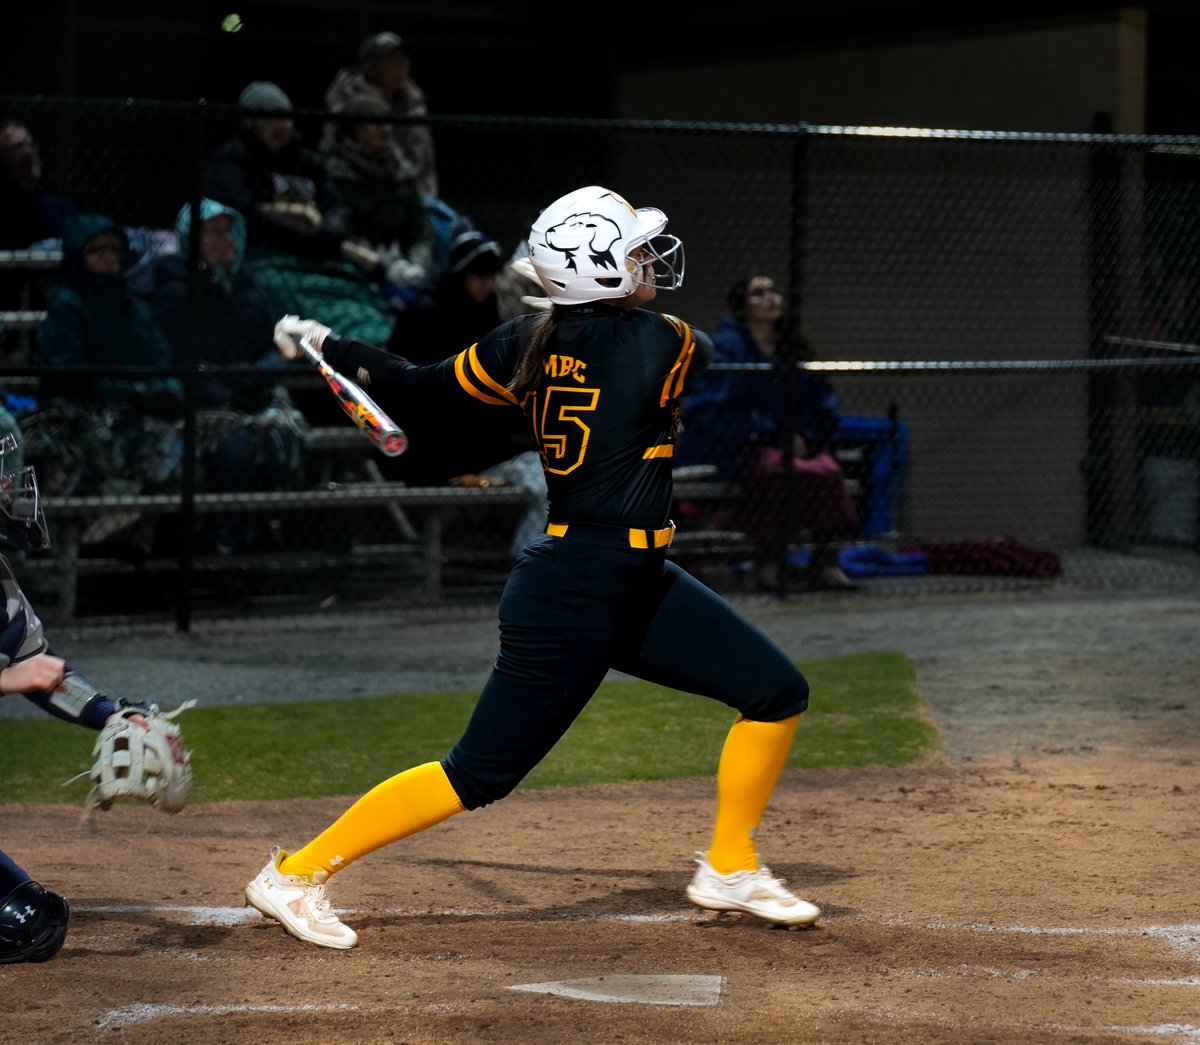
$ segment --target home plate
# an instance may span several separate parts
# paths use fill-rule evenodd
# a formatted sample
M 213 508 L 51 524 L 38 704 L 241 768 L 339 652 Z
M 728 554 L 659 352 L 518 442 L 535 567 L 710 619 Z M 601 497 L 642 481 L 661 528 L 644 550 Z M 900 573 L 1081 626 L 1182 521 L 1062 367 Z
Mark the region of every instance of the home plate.
M 718 1003 L 724 977 L 712 975 L 614 975 L 538 983 L 511 985 L 512 990 L 549 994 L 583 1000 L 619 1003 L 636 1003 L 679 1006 L 712 1006 Z

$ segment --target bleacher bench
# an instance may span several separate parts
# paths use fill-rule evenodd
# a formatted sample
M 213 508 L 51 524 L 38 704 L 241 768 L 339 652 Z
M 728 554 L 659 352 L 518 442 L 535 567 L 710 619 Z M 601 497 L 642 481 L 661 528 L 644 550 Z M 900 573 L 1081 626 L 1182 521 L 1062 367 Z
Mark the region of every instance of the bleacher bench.
M 407 534 L 401 526 L 406 551 L 420 558 L 423 594 L 433 601 L 441 597 L 444 554 L 444 526 L 447 513 L 461 508 L 476 509 L 505 505 L 527 505 L 530 494 L 521 487 L 462 488 L 456 487 L 411 487 L 399 482 L 361 482 L 303 491 L 271 491 L 236 493 L 197 493 L 190 506 L 195 513 L 335 509 L 342 512 L 377 506 L 415 513 L 420 525 Z M 127 511 L 160 516 L 178 514 L 185 508 L 181 496 L 160 495 L 44 497 L 43 506 L 52 531 L 51 558 L 39 561 L 53 570 L 60 614 L 71 619 L 76 615 L 83 535 L 89 523 L 105 513 Z M 242 554 L 240 560 L 256 559 L 259 567 L 270 570 L 281 556 L 275 553 Z M 348 552 L 349 557 L 363 558 L 364 550 Z M 232 565 L 235 557 L 224 557 L 223 561 Z M 383 554 L 396 554 L 396 548 L 385 550 Z M 38 566 L 37 560 L 22 567 Z

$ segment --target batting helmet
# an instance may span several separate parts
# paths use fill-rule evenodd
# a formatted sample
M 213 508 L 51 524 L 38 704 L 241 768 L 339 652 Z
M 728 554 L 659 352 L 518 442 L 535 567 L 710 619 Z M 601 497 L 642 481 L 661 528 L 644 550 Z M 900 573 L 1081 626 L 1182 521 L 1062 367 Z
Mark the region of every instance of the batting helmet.
M 662 289 L 674 289 L 682 284 L 684 268 L 683 245 L 677 237 L 663 233 L 668 217 L 657 208 L 635 208 L 620 195 L 600 186 L 588 186 L 569 193 L 547 206 L 533 224 L 528 242 L 531 262 L 552 303 L 577 304 L 593 301 L 628 297 L 639 284 L 646 284 L 642 263 L 630 256 L 638 247 L 644 248 L 652 263 L 652 285 Z
M 69 908 L 65 899 L 31 880 L 20 885 L 0 901 L 0 965 L 27 962 L 42 962 L 51 958 L 59 951 L 66 937 L 69 918 Z
M 49 549 L 50 539 L 41 503 L 37 479 L 33 467 L 25 466 L 9 470 L 6 466 L 19 449 L 14 435 L 7 433 L 0 438 L 0 546 L 24 552 L 33 552 Z

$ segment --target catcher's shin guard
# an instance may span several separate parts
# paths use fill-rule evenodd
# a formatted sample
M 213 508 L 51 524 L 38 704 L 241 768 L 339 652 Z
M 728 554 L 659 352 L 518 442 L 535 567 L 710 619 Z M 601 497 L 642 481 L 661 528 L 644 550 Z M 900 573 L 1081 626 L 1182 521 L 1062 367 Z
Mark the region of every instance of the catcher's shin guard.
M 27 962 L 45 962 L 58 952 L 66 938 L 69 919 L 69 907 L 65 899 L 31 880 L 20 885 L 0 901 L 0 965 Z

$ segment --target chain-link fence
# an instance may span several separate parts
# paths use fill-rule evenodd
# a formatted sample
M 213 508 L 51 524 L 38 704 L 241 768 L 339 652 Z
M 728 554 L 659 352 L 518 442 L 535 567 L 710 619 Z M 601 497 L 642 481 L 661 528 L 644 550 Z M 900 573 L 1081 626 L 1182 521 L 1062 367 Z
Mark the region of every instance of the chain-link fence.
M 801 591 L 831 561 L 867 590 L 1058 584 L 1170 587 L 1196 584 L 1200 477 L 1200 286 L 1195 199 L 1200 181 L 1200 141 L 1144 137 L 432 116 L 427 126 L 374 113 L 256 112 L 205 104 L 6 97 L 0 338 L 6 406 L 41 479 L 55 547 L 27 557 L 21 578 L 64 617 L 128 614 L 256 613 L 268 609 L 493 598 L 540 492 L 494 467 L 529 448 L 516 427 L 467 430 L 443 456 L 422 456 L 423 437 L 404 458 L 384 459 L 358 434 L 310 367 L 280 361 L 269 336 L 276 317 L 294 311 L 421 359 L 449 356 L 466 344 L 394 342 L 448 263 L 455 235 L 474 227 L 516 253 L 540 207 L 578 184 L 608 184 L 639 204 L 663 206 L 688 248 L 686 285 L 656 305 L 723 337 L 699 404 L 685 403 L 675 554 L 717 586 Z M 779 351 L 728 360 L 727 347 L 749 327 L 731 321 L 729 290 L 750 276 L 773 279 L 785 302 Z M 429 129 L 436 149 L 436 196 L 401 162 L 371 156 L 370 127 L 400 140 Z M 128 240 L 123 293 L 99 291 L 84 250 L 103 244 L 106 223 Z M 277 165 L 268 143 L 272 116 L 290 119 L 306 159 Z M 221 269 L 208 236 L 225 218 L 240 264 Z M 501 313 L 531 289 L 501 274 Z M 443 328 L 475 339 L 459 312 Z

